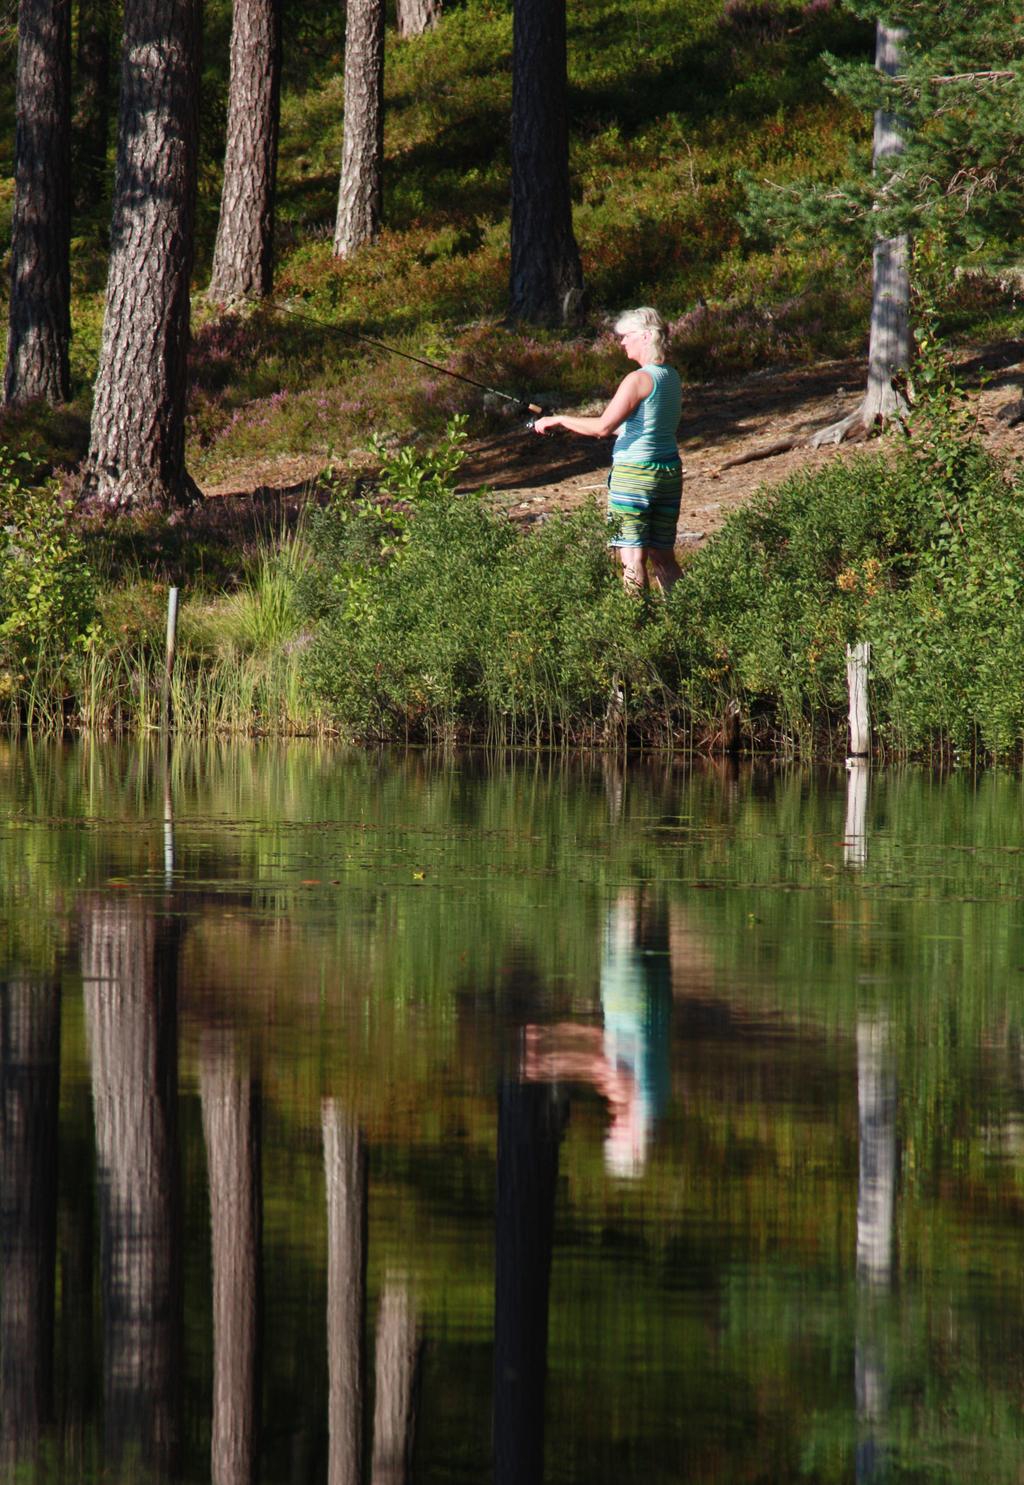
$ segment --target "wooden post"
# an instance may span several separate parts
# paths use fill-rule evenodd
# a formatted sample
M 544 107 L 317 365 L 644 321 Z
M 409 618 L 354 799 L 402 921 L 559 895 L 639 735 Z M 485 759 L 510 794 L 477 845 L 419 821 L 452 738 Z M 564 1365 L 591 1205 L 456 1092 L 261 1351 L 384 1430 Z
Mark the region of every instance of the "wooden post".
M 868 681 L 870 654 L 870 644 L 861 643 L 854 646 L 847 646 L 847 676 L 849 699 L 849 753 L 851 757 L 864 757 L 870 754 L 870 726 L 868 696 Z
M 168 595 L 168 604 L 166 638 L 165 665 L 161 697 L 161 730 L 169 730 L 171 723 L 171 691 L 176 648 L 176 638 L 179 591 L 178 587 L 170 587 Z

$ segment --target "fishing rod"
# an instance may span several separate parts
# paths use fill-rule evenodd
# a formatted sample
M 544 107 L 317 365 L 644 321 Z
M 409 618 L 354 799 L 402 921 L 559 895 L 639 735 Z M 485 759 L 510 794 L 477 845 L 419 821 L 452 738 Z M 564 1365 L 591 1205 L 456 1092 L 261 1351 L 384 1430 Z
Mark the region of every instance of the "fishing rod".
M 541 406 L 516 397 L 473 378 L 449 369 L 425 358 L 401 350 L 382 341 L 289 308 L 274 301 L 269 301 L 268 307 L 281 314 L 342 336 L 350 340 L 377 348 L 393 355 L 428 368 L 454 379 L 461 381 L 515 405 L 518 409 L 536 415 L 542 414 L 544 410 Z

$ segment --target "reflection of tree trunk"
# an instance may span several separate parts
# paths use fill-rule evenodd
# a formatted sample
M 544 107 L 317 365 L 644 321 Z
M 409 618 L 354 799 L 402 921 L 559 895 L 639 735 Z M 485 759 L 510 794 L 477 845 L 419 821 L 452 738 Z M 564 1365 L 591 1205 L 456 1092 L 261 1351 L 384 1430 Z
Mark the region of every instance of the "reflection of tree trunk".
M 857 1264 L 858 1308 L 855 1347 L 855 1389 L 859 1434 L 856 1459 L 857 1482 L 875 1479 L 884 1465 L 884 1450 L 879 1438 L 886 1414 L 886 1369 L 884 1348 L 878 1331 L 877 1303 L 891 1280 L 896 1164 L 895 1120 L 896 1086 L 890 1059 L 886 1026 L 880 1021 L 861 1020 L 857 1028 L 858 1068 L 858 1104 L 860 1148 L 857 1223 Z
M 888 1053 L 886 1028 L 882 1022 L 863 1020 L 857 1026 L 859 1135 L 860 1144 L 857 1225 L 857 1272 L 859 1280 L 878 1285 L 888 1284 L 891 1274 L 895 1179 L 895 1081 Z
M 322 1114 L 328 1222 L 328 1296 L 329 1444 L 328 1485 L 358 1485 L 361 1477 L 366 1261 L 367 1171 L 365 1153 L 359 1131 L 335 1100 L 324 1100 Z
M 211 1451 L 212 1485 L 249 1485 L 257 1478 L 259 1410 L 259 1363 L 261 1316 L 261 1235 L 260 1096 L 258 1083 L 240 1065 L 229 1040 L 210 1041 L 203 1045 L 200 1066 L 200 1086 L 209 1175 L 212 1243 L 214 1333 L 214 1394 Z
M 115 1465 L 126 1453 L 138 1451 L 145 1463 L 158 1471 L 174 1471 L 180 1444 L 181 1289 L 178 1190 L 176 1027 L 177 932 L 173 922 L 159 923 L 139 902 L 95 902 L 88 907 L 82 929 L 82 963 L 95 1118 L 104 1326 L 104 1389 L 108 1463 Z
M 59 1077 L 60 1005 L 58 986 L 20 981 L 0 987 L 0 1471 L 7 1479 L 20 1459 L 33 1454 L 52 1408 Z
M 87 1427 L 95 1413 L 94 1360 L 94 1230 L 92 1124 L 91 1094 L 87 1085 L 75 1082 L 63 1094 L 65 1112 L 58 1198 L 57 1237 L 60 1280 L 59 1367 L 56 1390 L 61 1406 L 59 1421 L 62 1461 L 67 1479 L 85 1479 L 90 1467 L 86 1457 Z
M 408 1285 L 400 1279 L 389 1278 L 382 1292 L 377 1325 L 372 1485 L 405 1485 L 410 1476 L 415 1420 L 415 1390 L 418 1352 L 416 1307 Z
M 538 1485 L 542 1478 L 549 1287 L 561 1117 L 560 1105 L 550 1087 L 505 1082 L 500 1091 L 497 1170 L 496 1259 L 494 1378 L 494 1485 Z

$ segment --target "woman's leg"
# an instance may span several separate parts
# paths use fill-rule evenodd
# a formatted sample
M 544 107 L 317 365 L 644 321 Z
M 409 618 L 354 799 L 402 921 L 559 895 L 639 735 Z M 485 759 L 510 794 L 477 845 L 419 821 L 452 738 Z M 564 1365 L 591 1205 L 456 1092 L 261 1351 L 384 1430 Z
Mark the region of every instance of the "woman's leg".
M 666 596 L 682 575 L 682 571 L 677 560 L 673 549 L 669 548 L 643 548 L 650 577 Z
M 646 585 L 646 573 L 644 563 L 645 548 L 637 546 L 631 547 L 621 546 L 616 549 L 622 568 L 622 580 L 627 591 L 641 591 Z

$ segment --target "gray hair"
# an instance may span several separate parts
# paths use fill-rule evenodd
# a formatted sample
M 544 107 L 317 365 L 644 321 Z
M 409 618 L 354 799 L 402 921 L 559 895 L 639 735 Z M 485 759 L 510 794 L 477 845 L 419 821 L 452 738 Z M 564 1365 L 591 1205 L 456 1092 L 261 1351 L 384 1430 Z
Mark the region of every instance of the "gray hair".
M 615 333 L 620 335 L 631 332 L 648 333 L 650 340 L 652 362 L 659 363 L 664 362 L 667 345 L 667 325 L 657 310 L 649 306 L 643 306 L 624 312 L 614 324 Z

